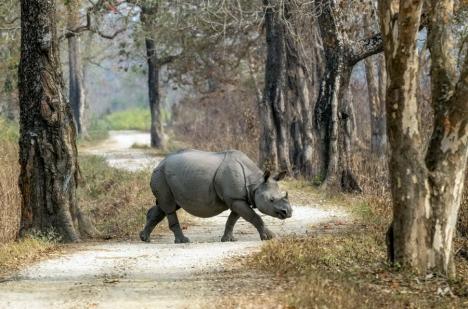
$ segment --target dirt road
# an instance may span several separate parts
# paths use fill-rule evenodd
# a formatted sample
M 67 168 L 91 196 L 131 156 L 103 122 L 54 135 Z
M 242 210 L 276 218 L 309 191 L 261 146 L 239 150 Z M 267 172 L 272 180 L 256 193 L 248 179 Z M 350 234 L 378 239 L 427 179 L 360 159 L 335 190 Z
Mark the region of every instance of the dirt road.
M 132 242 L 84 243 L 71 252 L 58 257 L 43 261 L 29 267 L 16 274 L 9 280 L 0 284 L 0 308 L 195 308 L 214 307 L 214 301 L 221 296 L 254 293 L 262 290 L 266 293 L 275 289 L 275 283 L 266 275 L 242 271 L 233 262 L 237 257 L 251 253 L 260 248 L 259 236 L 254 228 L 241 219 L 236 226 L 235 235 L 240 241 L 228 243 L 219 242 L 228 213 L 224 213 L 216 217 L 208 219 L 192 219 L 193 224 L 184 232 L 193 242 L 189 244 L 173 244 L 173 238 L 171 234 L 154 235 L 152 243 Z M 112 132 L 108 141 L 85 151 L 92 154 L 104 156 L 111 166 L 133 170 L 153 165 L 162 158 L 145 156 L 144 150 L 132 149 L 131 145 L 135 143 L 149 143 L 149 135 L 129 131 L 127 132 Z M 293 218 L 283 221 L 263 216 L 267 225 L 279 236 L 293 233 L 300 234 L 309 232 L 314 224 L 345 218 L 345 213 L 315 208 L 313 200 L 310 207 L 293 206 Z

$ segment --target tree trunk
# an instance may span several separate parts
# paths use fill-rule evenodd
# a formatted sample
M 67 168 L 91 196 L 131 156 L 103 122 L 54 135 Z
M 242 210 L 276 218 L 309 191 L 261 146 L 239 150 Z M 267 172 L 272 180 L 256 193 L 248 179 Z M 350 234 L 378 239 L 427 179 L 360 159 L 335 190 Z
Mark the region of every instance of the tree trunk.
M 468 61 L 466 57 L 458 82 L 456 82 L 455 62 L 448 46 L 452 46 L 450 31 L 453 8 L 453 1 L 432 0 L 428 36 L 431 53 L 431 77 L 434 114 L 434 129 L 430 145 L 426 154 L 419 129 L 418 106 L 416 98 L 416 91 L 418 79 L 417 47 L 416 42 L 421 16 L 423 1 L 404 2 L 397 11 L 391 0 L 381 0 L 380 5 L 381 27 L 384 31 L 387 72 L 389 80 L 387 95 L 387 116 L 389 143 L 391 148 L 390 171 L 394 214 L 392 224 L 387 235 L 388 250 L 390 261 L 409 266 L 421 274 L 429 270 L 448 275 L 454 275 L 452 241 L 463 189 L 468 151 L 468 137 L 467 128 L 468 108 L 466 98 L 468 94 Z M 397 12 L 399 17 L 391 19 Z
M 85 107 L 86 101 L 84 79 L 83 77 L 80 44 L 80 38 L 76 33 L 72 32 L 80 26 L 80 0 L 69 0 L 67 4 L 67 30 L 69 68 L 69 98 L 73 113 L 74 120 L 77 132 L 81 135 L 86 135 L 85 114 Z
M 289 127 L 288 123 L 286 98 L 284 90 L 285 90 L 286 74 L 285 25 L 283 20 L 284 16 L 283 8 L 278 6 L 274 6 L 268 0 L 264 0 L 264 5 L 266 8 L 265 16 L 267 51 L 267 55 L 265 71 L 265 86 L 261 111 L 263 113 L 271 110 L 272 120 L 275 129 L 277 162 L 279 169 L 291 172 L 291 166 L 289 158 Z M 270 152 L 261 154 L 262 159 L 269 158 L 270 162 L 273 155 L 270 138 L 273 138 L 268 119 L 262 131 L 262 144 L 260 148 L 261 153 L 265 150 Z M 268 117 L 268 113 L 265 115 L 261 115 L 261 119 Z M 264 160 L 261 164 L 265 164 Z
M 325 184 L 329 186 L 337 186 L 339 179 L 337 176 L 338 172 L 338 131 L 338 104 L 340 85 L 343 78 L 342 74 L 344 65 L 343 60 L 343 56 L 333 50 L 330 50 L 325 53 L 325 73 L 320 88 L 318 100 L 315 111 L 315 124 L 321 135 L 321 148 L 323 152 L 322 156 L 324 159 L 323 169 L 320 173 L 325 180 Z
M 317 153 L 321 153 L 316 150 L 318 140 L 314 134 L 312 119 L 312 109 L 310 90 L 311 81 L 309 77 L 303 57 L 297 45 L 297 40 L 290 32 L 291 28 L 285 33 L 286 47 L 286 83 L 287 103 L 290 109 L 291 143 L 292 141 L 291 154 L 291 158 L 296 174 L 300 174 L 307 179 L 312 179 L 320 170 L 317 166 Z
M 376 64 L 378 68 L 378 90 L 379 100 L 381 105 L 381 109 L 383 112 L 383 120 L 385 124 L 385 128 L 384 135 L 385 133 L 386 146 L 388 142 L 388 138 L 386 135 L 387 130 L 386 129 L 386 106 L 385 102 L 386 98 L 386 93 L 387 77 L 386 70 L 385 57 L 383 53 L 377 55 L 377 60 Z
M 55 1 L 29 0 L 21 0 L 21 56 L 19 68 L 20 130 L 20 159 L 21 171 L 19 182 L 22 195 L 22 204 L 20 234 L 32 229 L 46 232 L 52 229 L 66 241 L 78 241 L 81 233 L 92 234 L 96 232 L 80 211 L 76 199 L 76 191 L 78 176 L 77 150 L 75 140 L 75 129 L 70 107 L 63 94 L 64 84 L 60 66 L 56 25 Z
M 151 7 L 141 6 L 141 19 L 145 33 L 145 43 L 147 56 L 148 72 L 148 87 L 149 103 L 151 118 L 150 137 L 151 135 L 151 147 L 162 149 L 165 145 L 161 109 L 159 77 L 159 73 L 161 65 L 157 53 L 155 40 L 153 36 L 154 26 L 153 19 L 154 21 L 154 15 L 157 11 L 157 6 Z
M 19 118 L 18 107 L 17 99 L 14 91 L 12 90 L 6 90 L 8 91 L 4 91 L 3 95 L 0 95 L 0 115 L 12 121 L 16 122 Z
M 362 191 L 351 169 L 350 159 L 351 155 L 351 143 L 354 129 L 352 104 L 347 98 L 350 76 L 354 65 L 372 55 L 382 51 L 382 36 L 378 34 L 358 41 L 350 41 L 342 24 L 344 19 L 341 12 L 342 8 L 335 1 L 321 0 L 316 2 L 316 11 L 319 12 L 318 21 L 324 50 L 325 68 L 314 113 L 314 125 L 320 133 L 321 141 L 322 157 L 324 158 L 322 174 L 325 178 L 322 186 L 357 192 Z
M 433 0 L 431 4 L 430 19 L 428 34 L 428 44 L 431 56 L 431 70 L 432 102 L 434 113 L 434 128 L 426 158 L 426 163 L 429 170 L 429 182 L 431 189 L 430 201 L 432 210 L 432 216 L 430 234 L 430 244 L 433 255 L 430 265 L 439 272 L 454 275 L 453 253 L 452 242 L 464 187 L 465 173 L 468 154 L 468 130 L 467 126 L 468 110 L 468 51 L 465 52 L 464 62 L 458 82 L 456 75 L 456 61 L 452 54 L 453 41 L 451 28 L 454 18 L 453 14 L 454 0 Z
M 404 266 L 411 266 L 421 273 L 425 272 L 428 262 L 428 234 L 425 227 L 431 212 L 428 203 L 429 185 L 427 179 L 427 170 L 423 163 L 424 158 L 417 118 L 418 112 L 418 107 L 416 99 L 417 67 L 416 39 L 418 31 L 422 5 L 422 1 L 414 1 L 400 10 L 398 20 L 406 18 L 405 28 L 399 28 L 399 37 L 393 38 L 394 27 L 402 27 L 401 23 L 392 22 L 391 18 L 396 12 L 390 10 L 391 1 L 380 4 L 382 29 L 384 29 L 386 62 L 390 83 L 388 87 L 386 99 L 387 112 L 388 134 L 391 151 L 389 166 L 394 211 L 392 224 L 387 236 L 389 251 L 389 256 L 392 262 L 397 262 Z
M 161 107 L 159 89 L 159 74 L 160 66 L 159 66 L 156 52 L 155 47 L 155 41 L 151 38 L 146 38 L 145 41 L 147 53 L 148 73 L 148 84 L 149 104 L 151 116 L 151 126 L 150 130 L 151 140 L 151 147 L 158 148 L 164 148 L 164 137 L 161 113 Z
M 354 191 L 360 192 L 362 191 L 350 167 L 352 124 L 352 116 L 350 103 L 346 99 L 352 69 L 356 61 L 351 59 L 356 57 L 352 52 L 348 39 L 341 26 L 341 17 L 333 2 L 321 1 L 321 13 L 318 19 L 324 49 L 325 65 L 325 72 L 321 83 L 319 95 L 315 109 L 315 125 L 321 134 L 321 148 L 323 152 L 322 156 L 324 160 L 322 174 L 325 178 L 322 185 L 325 187 L 353 192 Z
M 272 170 L 276 170 L 278 166 L 277 156 L 276 137 L 276 133 L 273 122 L 273 118 L 271 106 L 264 100 L 262 99 L 261 103 L 259 106 L 259 118 L 261 125 L 261 130 L 259 150 L 260 158 L 259 157 L 260 166 L 264 169 Z
M 379 82 L 377 76 L 376 68 L 373 59 L 367 58 L 365 61 L 365 67 L 369 101 L 369 107 L 371 119 L 371 152 L 378 157 L 382 157 L 385 153 L 386 140 L 387 140 L 386 134 L 385 113 L 385 109 L 381 101 L 381 97 L 379 93 Z

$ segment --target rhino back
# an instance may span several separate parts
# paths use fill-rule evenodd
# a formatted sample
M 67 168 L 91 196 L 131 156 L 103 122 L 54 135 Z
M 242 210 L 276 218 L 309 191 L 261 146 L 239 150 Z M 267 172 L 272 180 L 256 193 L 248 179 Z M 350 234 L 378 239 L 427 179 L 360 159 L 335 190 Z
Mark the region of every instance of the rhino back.
M 217 192 L 224 201 L 240 200 L 244 200 L 248 201 L 249 187 L 257 184 L 261 182 L 262 176 L 263 174 L 253 161 L 240 151 L 235 150 L 231 150 L 226 152 L 225 158 L 221 164 L 216 174 L 215 183 L 215 187 Z
M 193 150 L 186 151 L 170 155 L 164 160 L 164 175 L 177 204 L 188 212 L 196 216 L 203 217 L 210 217 L 218 214 L 227 209 L 227 206 L 219 200 L 213 184 L 214 176 L 224 157 L 223 153 L 206 152 Z

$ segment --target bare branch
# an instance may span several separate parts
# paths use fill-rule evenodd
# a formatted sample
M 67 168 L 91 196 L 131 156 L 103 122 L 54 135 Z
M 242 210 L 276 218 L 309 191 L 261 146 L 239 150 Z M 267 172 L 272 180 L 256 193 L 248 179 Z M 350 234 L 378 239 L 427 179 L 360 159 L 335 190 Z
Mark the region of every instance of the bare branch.
M 89 7 L 86 12 L 86 24 L 78 27 L 74 29 L 67 29 L 65 35 L 61 35 L 58 40 L 60 40 L 74 36 L 83 32 L 89 31 L 97 34 L 101 37 L 107 39 L 113 39 L 119 34 L 126 31 L 128 29 L 125 27 L 117 30 L 111 34 L 107 34 L 98 29 L 95 29 L 92 24 L 92 13 L 96 12 L 100 5 L 104 2 L 100 0 L 95 3 L 88 1 L 94 5 Z
M 352 43 L 350 47 L 351 48 L 351 52 L 349 61 L 350 65 L 354 65 L 360 61 L 368 57 L 378 53 L 383 52 L 383 41 L 381 33 L 379 33 L 372 36 L 362 40 L 357 41 Z

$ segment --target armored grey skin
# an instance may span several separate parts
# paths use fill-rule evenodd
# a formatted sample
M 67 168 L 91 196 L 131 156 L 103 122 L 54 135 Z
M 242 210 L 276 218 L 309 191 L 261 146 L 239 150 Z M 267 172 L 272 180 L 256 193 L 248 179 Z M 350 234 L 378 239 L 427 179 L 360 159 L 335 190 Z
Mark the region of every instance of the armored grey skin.
M 167 216 L 169 225 L 175 237 L 175 243 L 184 243 L 190 241 L 184 235 L 178 221 L 176 211 L 180 208 L 195 216 L 205 218 L 215 216 L 226 210 L 231 209 L 221 241 L 235 241 L 233 234 L 233 228 L 240 216 L 255 226 L 259 233 L 262 240 L 272 239 L 274 235 L 265 225 L 262 219 L 252 208 L 257 208 L 263 213 L 281 219 L 289 218 L 292 214 L 292 209 L 288 200 L 288 196 L 281 193 L 277 182 L 283 178 L 286 173 L 282 172 L 272 178 L 269 171 L 263 173 L 246 155 L 239 151 L 233 150 L 217 153 L 194 150 L 187 150 L 167 156 L 156 168 L 153 172 L 150 185 L 153 193 L 157 198 L 156 205 L 148 210 L 146 224 L 140 235 L 141 241 L 149 241 L 150 235 L 157 224 Z

